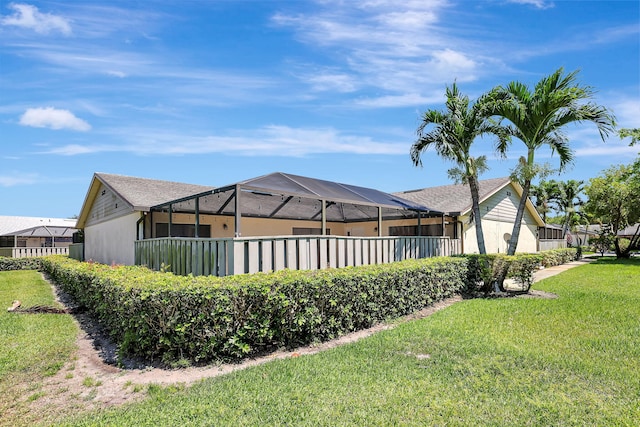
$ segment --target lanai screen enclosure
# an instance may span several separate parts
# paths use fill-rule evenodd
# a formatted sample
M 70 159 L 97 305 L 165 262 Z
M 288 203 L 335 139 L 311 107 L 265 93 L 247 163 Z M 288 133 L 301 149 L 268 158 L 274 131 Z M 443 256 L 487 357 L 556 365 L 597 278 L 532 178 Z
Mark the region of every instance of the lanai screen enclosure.
M 274 173 L 158 205 L 151 208 L 151 216 L 155 212 L 169 213 L 169 223 L 168 232 L 171 237 L 173 214 L 190 213 L 195 214 L 195 237 L 203 237 L 198 235 L 201 215 L 234 216 L 234 237 L 243 237 L 241 217 L 316 221 L 321 235 L 327 235 L 327 222 L 348 223 L 377 221 L 377 235 L 382 236 L 382 221 L 410 219 L 417 219 L 418 225 L 422 218 L 445 218 L 443 213 L 424 206 L 378 190 L 288 174 Z
M 136 263 L 158 268 L 163 265 L 170 265 L 172 271 L 182 274 L 188 273 L 221 275 L 249 273 L 282 269 L 311 269 L 392 262 L 404 259 L 459 253 L 459 239 L 445 237 L 445 213 L 378 190 L 282 173 L 274 173 L 164 203 L 151 207 L 147 218 L 141 219 L 136 246 Z M 433 230 L 434 222 L 441 231 L 436 237 L 420 237 L 421 230 Z M 407 226 L 413 231 L 400 235 L 412 237 L 394 237 L 390 230 L 396 231 Z

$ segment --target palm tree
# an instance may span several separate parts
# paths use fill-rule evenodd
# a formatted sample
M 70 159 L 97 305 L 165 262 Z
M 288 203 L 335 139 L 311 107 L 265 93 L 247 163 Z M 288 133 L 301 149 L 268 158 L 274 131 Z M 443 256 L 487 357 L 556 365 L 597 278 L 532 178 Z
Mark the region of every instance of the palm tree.
M 553 202 L 556 208 L 559 212 L 564 213 L 565 218 L 563 222 L 563 238 L 566 236 L 572 221 L 577 214 L 576 207 L 581 206 L 586 202 L 579 196 L 585 191 L 584 181 L 569 180 L 565 182 L 562 181 L 558 182 L 558 194 L 554 197 Z
M 519 203 L 514 225 L 510 240 L 507 255 L 514 255 L 517 245 L 523 216 L 532 181 L 541 171 L 540 166 L 535 163 L 535 153 L 545 145 L 560 157 L 560 172 L 573 162 L 573 152 L 562 128 L 571 123 L 592 122 L 597 126 L 602 141 L 615 129 L 615 117 L 604 107 L 588 102 L 592 99 L 594 92 L 590 87 L 580 86 L 576 81 L 578 70 L 565 75 L 562 67 L 552 74 L 539 80 L 532 92 L 525 84 L 515 81 L 510 83 L 505 87 L 499 86 L 491 90 L 488 96 L 491 100 L 487 105 L 486 117 L 500 117 L 508 123 L 507 127 L 511 135 L 521 140 L 527 149 L 527 156 L 520 159 L 520 165 L 514 172 L 523 184 L 523 192 Z M 503 156 L 509 145 L 509 141 L 496 147 Z
M 503 139 L 509 138 L 505 130 L 492 121 L 482 115 L 484 97 L 471 104 L 467 95 L 462 95 L 455 82 L 451 87 L 446 89 L 446 111 L 429 110 L 424 113 L 421 124 L 417 131 L 418 138 L 411 148 L 410 154 L 414 166 L 422 166 L 421 154 L 432 146 L 438 155 L 447 160 L 453 161 L 457 166 L 449 170 L 449 177 L 457 182 L 468 184 L 471 192 L 473 220 L 476 224 L 476 234 L 479 252 L 486 255 L 479 204 L 479 191 L 478 176 L 488 169 L 486 162 L 486 156 L 473 157 L 470 153 L 470 149 L 475 138 L 485 134 L 493 134 L 498 136 L 500 140 L 499 144 L 507 144 Z
M 552 210 L 551 207 L 552 201 L 558 196 L 558 184 L 554 179 L 549 181 L 541 181 L 538 186 L 532 184 L 530 191 L 531 195 L 535 198 L 535 205 L 538 212 L 542 217 L 543 221 L 547 223 L 547 214 Z

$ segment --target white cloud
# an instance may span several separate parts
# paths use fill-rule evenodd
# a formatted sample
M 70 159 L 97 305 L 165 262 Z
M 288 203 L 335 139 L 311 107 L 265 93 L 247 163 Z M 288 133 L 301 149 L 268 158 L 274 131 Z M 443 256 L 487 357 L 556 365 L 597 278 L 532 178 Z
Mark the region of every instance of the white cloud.
M 120 78 L 124 78 L 127 77 L 127 74 L 121 71 L 108 70 L 106 73 L 108 75 Z
M 495 68 L 495 59 L 488 61 L 476 44 L 455 37 L 460 29 L 450 25 L 444 26 L 439 22 L 445 10 L 449 8 L 449 2 L 440 0 L 432 1 L 411 1 L 373 0 L 361 2 L 348 2 L 337 0 L 320 1 L 322 7 L 313 13 L 301 14 L 280 13 L 273 16 L 271 21 L 276 25 L 292 28 L 302 42 L 330 50 L 332 58 L 342 56 L 342 65 L 333 69 L 326 77 L 341 76 L 334 86 L 318 84 L 329 82 L 322 73 L 298 73 L 299 78 L 315 90 L 319 87 L 344 93 L 347 86 L 352 92 L 363 91 L 373 88 L 383 92 L 374 100 L 356 101 L 360 106 L 366 104 L 396 107 L 407 101 L 404 106 L 416 105 L 422 99 L 429 97 L 419 93 L 414 95 L 416 89 L 431 92 L 436 88 L 442 89 L 444 83 L 451 84 L 454 79 L 460 82 L 477 80 L 489 63 Z M 310 68 L 318 67 L 313 64 L 304 64 Z M 318 74 L 318 78 L 309 78 Z
M 69 129 L 79 131 L 87 131 L 92 128 L 87 122 L 77 117 L 68 110 L 56 109 L 52 107 L 47 107 L 43 108 L 29 108 L 21 117 L 19 123 L 24 126 L 37 127 L 44 127 L 57 130 L 62 129 Z
M 357 85 L 352 76 L 345 73 L 327 71 L 311 75 L 305 76 L 304 80 L 312 86 L 313 90 L 320 91 L 334 90 L 338 92 L 345 93 L 352 92 L 357 90 Z
M 356 100 L 355 104 L 359 106 L 373 108 L 386 107 L 423 106 L 434 103 L 438 103 L 444 100 L 443 94 L 436 95 L 428 97 L 415 93 L 410 93 L 408 94 L 383 96 L 376 98 L 364 98 Z
M 608 144 L 592 145 L 575 149 L 575 155 L 579 157 L 586 156 L 626 156 L 630 159 L 639 154 L 640 149 L 638 147 L 625 145 L 606 143 Z
M 539 9 L 545 9 L 552 8 L 556 5 L 551 1 L 543 0 L 509 0 L 510 3 L 529 5 L 531 5 Z
M 56 31 L 66 35 L 70 35 L 72 31 L 70 24 L 65 18 L 47 13 L 41 13 L 36 6 L 25 4 L 11 3 L 7 6 L 14 11 L 14 13 L 3 17 L 0 21 L 3 25 L 14 26 L 31 29 L 40 34 L 47 34 Z
M 37 174 L 31 174 L 20 172 L 16 172 L 11 175 L 0 175 L 0 186 L 5 187 L 10 187 L 18 185 L 29 185 L 37 183 L 39 180 Z
M 113 140 L 122 140 L 124 144 L 83 145 L 71 144 L 51 149 L 41 153 L 69 156 L 106 152 L 121 152 L 139 155 L 186 155 L 220 153 L 248 156 L 266 156 L 299 157 L 314 154 L 324 154 L 333 153 L 406 155 L 407 150 L 406 143 L 378 142 L 367 136 L 346 135 L 332 128 L 296 128 L 278 125 L 273 125 L 257 129 L 238 131 L 225 136 L 189 136 L 172 134 L 157 131 L 123 130 L 123 134 L 114 136 Z
M 627 99 L 624 98 L 616 100 L 614 103 L 612 108 L 616 116 L 619 127 L 626 128 L 624 127 L 633 128 L 640 127 L 640 100 L 636 99 Z

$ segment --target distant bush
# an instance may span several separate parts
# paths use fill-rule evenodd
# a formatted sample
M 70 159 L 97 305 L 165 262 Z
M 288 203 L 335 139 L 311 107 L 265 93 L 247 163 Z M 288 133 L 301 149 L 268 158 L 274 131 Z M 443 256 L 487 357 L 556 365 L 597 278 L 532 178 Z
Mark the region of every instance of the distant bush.
M 28 270 L 40 270 L 42 266 L 41 262 L 41 258 L 36 257 L 22 258 L 0 257 L 0 271 Z

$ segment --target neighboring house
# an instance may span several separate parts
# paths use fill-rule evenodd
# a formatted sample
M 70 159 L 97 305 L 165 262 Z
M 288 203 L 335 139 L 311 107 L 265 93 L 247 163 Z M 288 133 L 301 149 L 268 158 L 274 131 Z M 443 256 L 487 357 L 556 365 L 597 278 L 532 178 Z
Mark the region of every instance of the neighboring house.
M 569 230 L 563 238 L 564 226 L 556 224 L 546 224 L 543 226 L 538 228 L 538 233 L 539 243 L 538 250 L 549 250 L 553 249 L 566 248 L 568 244 L 574 244 L 574 239 L 572 234 Z
M 170 237 L 205 238 L 220 238 L 274 236 L 321 235 L 370 237 L 414 235 L 423 231 L 428 235 L 441 237 L 449 234 L 455 239 L 455 228 L 441 212 L 403 198 L 373 189 L 277 172 L 222 187 L 210 187 L 100 173 L 94 174 L 76 226 L 84 230 L 84 257 L 102 263 L 135 264 L 135 240 Z
M 84 230 L 84 259 L 109 264 L 114 263 L 128 265 L 134 264 L 134 241 L 142 237 L 144 220 L 152 206 L 171 200 L 181 198 L 212 189 L 212 187 L 102 173 L 94 173 L 77 222 L 77 227 Z
M 43 255 L 51 253 L 66 253 L 66 249 L 72 242 L 73 233 L 77 232 L 75 219 L 48 218 L 13 216 L 0 216 L 0 256 L 7 256 L 11 257 L 33 255 Z M 44 248 L 64 248 L 65 251 L 44 250 Z
M 623 229 L 618 231 L 617 236 L 620 238 L 625 238 L 630 240 L 633 242 L 635 237 L 637 239 L 638 234 L 640 234 L 640 223 L 635 223 L 637 224 L 627 226 L 627 227 Z M 637 244 L 635 249 L 640 249 Z
M 483 231 L 487 253 L 506 253 L 513 227 L 522 190 L 521 186 L 507 177 L 479 181 L 480 213 L 481 211 Z M 463 253 L 478 253 L 478 248 L 475 227 L 476 222 L 472 220 L 472 204 L 469 186 L 462 184 L 455 184 L 393 193 L 399 196 L 444 212 L 450 217 L 454 218 L 458 234 L 462 239 Z M 517 252 L 534 252 L 538 251 L 537 240 L 538 227 L 543 227 L 544 223 L 531 201 L 527 200 L 526 208 L 518 241 Z

